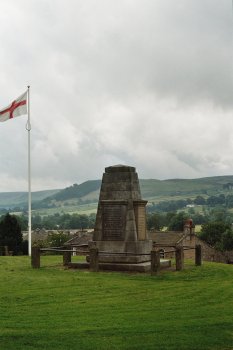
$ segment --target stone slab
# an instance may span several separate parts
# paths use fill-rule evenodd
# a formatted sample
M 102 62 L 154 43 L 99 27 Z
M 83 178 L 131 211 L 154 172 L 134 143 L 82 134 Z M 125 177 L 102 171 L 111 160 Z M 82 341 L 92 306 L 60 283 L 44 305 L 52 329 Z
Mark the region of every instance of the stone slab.
M 138 255 L 145 254 L 150 254 L 150 253 L 152 249 L 152 240 L 147 240 L 149 241 L 90 241 L 89 243 L 89 247 L 95 246 L 99 250 L 99 254 L 108 252 L 112 254 L 116 253 L 135 254 L 135 255 L 140 254 Z
M 142 263 L 135 264 L 127 263 L 99 263 L 99 269 L 101 270 L 116 271 L 137 272 L 150 272 L 151 268 L 151 263 L 149 262 L 146 262 Z M 69 263 L 67 266 L 70 268 L 85 269 L 89 268 L 89 263 L 85 262 L 81 262 L 77 263 Z M 171 260 L 167 260 L 164 259 L 160 260 L 161 269 L 171 267 Z
M 99 262 L 107 263 L 111 262 L 116 263 L 139 263 L 143 262 L 150 261 L 150 254 L 152 247 L 152 241 L 93 241 L 95 242 L 90 242 L 90 246 L 95 243 L 95 247 L 99 250 Z

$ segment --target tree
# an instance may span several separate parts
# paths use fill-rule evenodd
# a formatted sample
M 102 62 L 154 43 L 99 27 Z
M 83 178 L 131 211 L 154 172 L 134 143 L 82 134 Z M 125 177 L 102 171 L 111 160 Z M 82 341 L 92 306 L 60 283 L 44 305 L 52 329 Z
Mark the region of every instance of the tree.
M 233 233 L 232 229 L 227 229 L 227 231 L 223 233 L 222 238 L 222 250 L 233 250 Z
M 164 226 L 164 215 L 156 213 L 150 213 L 152 214 L 147 214 L 147 227 L 148 229 L 152 229 L 161 230 Z
M 217 208 L 212 209 L 209 214 L 210 214 L 210 220 L 208 221 L 214 222 L 218 222 L 227 223 L 227 221 L 226 221 L 230 214 L 230 212 L 226 212 L 228 211 L 224 208 L 220 207 L 215 207 Z M 229 221 L 232 222 L 232 219 Z
M 32 217 L 32 228 L 35 229 L 39 228 L 40 229 L 43 227 L 42 222 L 41 216 L 40 215 L 36 215 Z
M 202 225 L 201 231 L 199 237 L 210 245 L 219 249 L 223 248 L 222 245 L 222 240 L 223 234 L 229 230 L 230 230 L 230 225 L 220 221 L 216 222 L 210 222 Z
M 200 225 L 205 223 L 207 220 L 206 216 L 203 215 L 199 213 L 196 213 L 190 217 L 194 220 L 193 221 L 196 225 Z
M 59 247 L 63 246 L 64 243 L 70 238 L 69 234 L 66 234 L 62 232 L 57 232 L 59 233 L 49 233 L 47 240 L 47 245 L 50 247 Z
M 228 208 L 233 208 L 233 195 L 228 195 L 226 198 L 226 204 Z
M 192 207 L 188 209 L 189 216 L 193 217 L 194 214 L 195 216 L 195 209 Z
M 206 202 L 205 198 L 199 195 L 194 199 L 193 203 L 194 201 L 194 204 L 199 205 L 205 205 L 206 203 Z
M 21 231 L 21 227 L 15 216 L 11 215 L 8 212 L 2 219 L 0 223 L 0 245 L 3 246 L 8 246 L 8 250 L 13 252 L 13 254 L 17 254 L 21 251 L 21 247 L 23 240 Z
M 27 231 L 28 229 L 28 220 L 27 216 L 21 215 L 19 216 L 14 216 L 16 217 L 18 222 L 20 226 L 22 231 Z
M 222 194 L 218 196 L 211 196 L 207 198 L 206 203 L 208 205 L 213 207 L 217 205 L 225 205 L 226 199 L 224 194 Z
M 183 212 L 179 212 L 179 213 L 172 217 L 170 222 L 168 226 L 168 229 L 174 231 L 183 231 L 185 221 L 189 218 L 188 217 L 187 213 Z

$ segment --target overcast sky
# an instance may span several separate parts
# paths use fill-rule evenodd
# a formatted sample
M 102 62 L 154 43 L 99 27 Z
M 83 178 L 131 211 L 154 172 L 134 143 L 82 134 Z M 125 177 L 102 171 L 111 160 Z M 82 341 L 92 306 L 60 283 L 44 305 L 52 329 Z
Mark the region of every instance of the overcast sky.
M 106 166 L 121 164 L 135 166 L 140 178 L 195 178 L 209 176 L 233 174 L 233 31 L 232 0 L 26 0 L 0 0 L 0 109 L 4 108 L 30 86 L 31 123 L 32 191 L 64 187 L 90 179 L 100 179 Z M 0 123 L 0 191 L 27 191 L 27 133 L 25 129 L 26 115 Z

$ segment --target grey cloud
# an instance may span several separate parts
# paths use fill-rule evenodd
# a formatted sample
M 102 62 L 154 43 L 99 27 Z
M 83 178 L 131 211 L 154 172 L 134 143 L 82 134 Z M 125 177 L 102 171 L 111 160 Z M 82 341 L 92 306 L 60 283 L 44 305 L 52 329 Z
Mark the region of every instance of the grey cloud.
M 0 5 L 1 74 L 0 85 L 1 90 L 0 103 L 3 107 L 26 88 L 27 84 L 31 84 L 32 146 L 32 170 L 35 189 L 49 188 L 101 177 L 104 167 L 116 163 L 136 165 L 140 177 L 168 178 L 177 177 L 195 177 L 233 173 L 232 140 L 231 130 L 233 126 L 232 111 L 232 32 L 233 24 L 231 2 L 223 0 L 182 0 L 178 2 L 159 0 L 101 0 L 71 1 L 57 0 L 55 7 L 53 1 L 3 0 Z M 25 116 L 22 120 L 7 122 L 0 126 L 1 154 L 0 191 L 26 184 L 27 139 L 24 135 Z M 8 134 L 15 134 L 14 142 L 9 142 Z

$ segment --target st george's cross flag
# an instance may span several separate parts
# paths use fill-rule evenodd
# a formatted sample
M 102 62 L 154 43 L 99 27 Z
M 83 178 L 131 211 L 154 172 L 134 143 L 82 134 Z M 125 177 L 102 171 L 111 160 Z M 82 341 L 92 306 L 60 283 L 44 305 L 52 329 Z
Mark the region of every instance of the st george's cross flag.
M 23 115 L 27 114 L 27 90 L 25 93 L 20 96 L 15 100 L 8 106 L 0 111 L 0 122 L 3 122 L 9 119 L 10 119 Z

